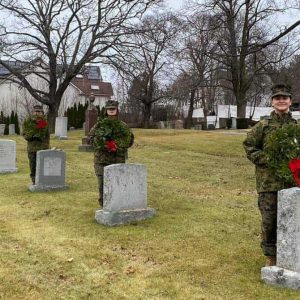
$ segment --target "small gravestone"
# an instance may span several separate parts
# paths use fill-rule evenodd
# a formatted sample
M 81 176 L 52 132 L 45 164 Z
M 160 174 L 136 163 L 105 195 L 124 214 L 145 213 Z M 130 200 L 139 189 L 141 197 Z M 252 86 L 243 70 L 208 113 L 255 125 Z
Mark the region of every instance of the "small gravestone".
M 263 267 L 261 271 L 261 278 L 265 283 L 293 289 L 300 289 L 300 188 L 290 188 L 278 192 L 278 203 L 277 226 L 277 266 Z
M 12 140 L 7 140 L 1 139 L 0 142 L 0 173 L 13 173 L 19 171 L 16 167 L 16 142 Z
M 15 124 L 9 124 L 9 135 L 15 135 Z
M 175 129 L 183 129 L 183 121 L 181 120 L 175 120 L 174 125 Z
M 5 131 L 5 124 L 0 124 L 0 136 L 3 136 Z
M 157 128 L 160 129 L 164 129 L 165 127 L 165 125 L 163 121 L 158 121 L 157 124 Z
M 41 150 L 37 152 L 37 158 L 35 184 L 30 186 L 29 190 L 33 192 L 38 191 L 44 191 L 63 190 L 67 189 L 65 182 L 65 172 L 66 156 L 63 151 L 53 150 Z
M 208 124 L 207 127 L 208 130 L 214 130 L 215 129 L 215 125 L 213 124 Z
M 55 128 L 55 136 L 59 139 L 63 140 L 67 140 L 68 139 L 67 134 L 67 130 L 68 118 L 66 117 L 56 117 Z
M 155 214 L 155 210 L 151 208 L 147 207 L 147 172 L 146 167 L 140 164 L 113 164 L 104 168 L 103 204 L 103 209 L 96 211 L 95 218 L 98 223 L 109 226 L 120 225 L 153 217 Z
M 232 122 L 231 125 L 231 129 L 237 129 L 237 119 L 234 117 L 231 118 Z

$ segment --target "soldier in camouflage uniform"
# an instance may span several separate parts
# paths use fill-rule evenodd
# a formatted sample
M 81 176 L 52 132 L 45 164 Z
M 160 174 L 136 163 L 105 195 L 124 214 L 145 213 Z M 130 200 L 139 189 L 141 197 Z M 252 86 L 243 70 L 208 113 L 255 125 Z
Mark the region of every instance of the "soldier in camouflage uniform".
M 50 135 L 48 129 L 46 136 L 42 138 L 34 135 L 30 132 L 29 128 L 26 127 L 29 122 L 27 122 L 36 117 L 37 116 L 44 116 L 44 113 L 41 105 L 35 105 L 31 116 L 29 116 L 25 121 L 24 120 L 22 133 L 24 138 L 27 142 L 27 150 L 29 162 L 30 170 L 30 176 L 33 184 L 35 184 L 36 166 L 36 161 L 37 151 L 49 149 L 49 145 Z
M 289 86 L 282 84 L 277 84 L 272 87 L 272 105 L 274 109 L 269 116 L 257 123 L 247 135 L 247 137 L 243 143 L 248 159 L 255 164 L 256 170 L 256 184 L 258 195 L 258 206 L 260 210 L 262 218 L 262 225 L 261 223 L 262 235 L 261 245 L 264 255 L 267 257 L 266 266 L 276 265 L 276 249 L 277 227 L 277 192 L 282 189 L 287 187 L 275 176 L 274 171 L 270 170 L 268 167 L 266 158 L 264 154 L 264 149 L 268 136 L 284 124 L 291 123 L 296 123 L 289 111 L 289 107 L 291 106 L 291 89 Z
M 97 177 L 98 181 L 99 194 L 99 198 L 98 200 L 101 207 L 103 206 L 103 181 L 104 167 L 113 164 L 124 163 L 127 158 L 127 148 L 125 149 L 118 149 L 118 151 L 114 153 L 103 150 L 95 149 L 94 156 L 94 165 L 95 173 Z M 105 118 L 118 118 L 119 111 L 118 110 L 118 102 L 113 100 L 106 101 L 105 110 Z M 93 143 L 97 133 L 97 127 L 102 119 L 98 119 L 97 123 L 91 128 L 88 138 L 91 144 Z M 119 120 L 119 126 L 130 130 L 127 124 Z M 131 136 L 130 141 L 129 147 L 133 146 L 134 138 L 134 134 L 130 131 Z

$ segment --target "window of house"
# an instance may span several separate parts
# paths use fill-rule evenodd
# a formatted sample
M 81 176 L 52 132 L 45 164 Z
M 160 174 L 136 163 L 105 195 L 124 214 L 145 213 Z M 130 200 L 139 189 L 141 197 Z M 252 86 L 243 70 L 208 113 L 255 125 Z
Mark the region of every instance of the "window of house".
M 99 86 L 97 85 L 91 85 L 91 89 L 94 90 L 99 90 Z

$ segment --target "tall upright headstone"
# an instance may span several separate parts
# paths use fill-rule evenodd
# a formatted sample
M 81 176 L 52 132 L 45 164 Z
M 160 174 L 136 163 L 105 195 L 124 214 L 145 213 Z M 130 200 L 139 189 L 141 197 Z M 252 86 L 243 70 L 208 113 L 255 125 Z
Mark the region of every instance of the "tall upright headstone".
M 68 119 L 67 117 L 56 117 L 55 128 L 55 136 L 59 139 L 63 140 L 67 140 L 68 139 L 67 135 L 67 131 Z
M 277 226 L 277 266 L 265 267 L 261 269 L 261 278 L 265 283 L 294 289 L 300 289 L 300 188 L 292 188 L 279 191 L 278 194 L 278 203 Z
M 12 140 L 7 140 L 1 139 L 0 142 L 0 173 L 13 173 L 19 171 L 16 167 L 16 142 Z
M 155 214 L 155 210 L 151 208 L 147 207 L 147 171 L 145 166 L 140 164 L 113 164 L 104 168 L 103 202 L 103 209 L 96 211 L 95 218 L 98 223 L 109 226 L 120 225 L 153 217 Z
M 41 150 L 37 152 L 36 167 L 36 171 L 35 184 L 30 186 L 29 190 L 33 192 L 38 191 L 42 191 L 63 190 L 67 189 L 65 181 L 65 174 L 66 156 L 63 151 L 55 150 Z
M 5 131 L 5 124 L 0 124 L 0 136 L 3 136 Z
M 15 135 L 15 124 L 9 124 L 9 135 Z
M 91 94 L 90 98 L 89 102 L 90 101 L 89 105 L 85 113 L 85 123 L 84 121 L 85 126 L 84 128 L 85 132 L 85 136 L 86 137 L 82 138 L 82 143 L 79 147 L 79 151 L 86 152 L 90 152 L 94 151 L 93 147 L 89 142 L 87 137 L 92 127 L 96 124 L 98 116 L 98 112 L 97 108 L 93 105 L 93 103 L 95 100 L 95 98 L 93 94 Z
M 234 117 L 232 117 L 231 120 L 232 120 L 231 129 L 237 129 L 237 119 Z

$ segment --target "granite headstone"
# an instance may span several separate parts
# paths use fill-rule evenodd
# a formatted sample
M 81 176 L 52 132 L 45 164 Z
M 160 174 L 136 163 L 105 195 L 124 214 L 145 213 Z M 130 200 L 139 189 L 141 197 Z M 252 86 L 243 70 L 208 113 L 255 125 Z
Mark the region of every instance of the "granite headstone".
M 15 135 L 15 124 L 9 124 L 9 135 Z
M 37 160 L 36 171 L 35 184 L 30 186 L 29 190 L 33 192 L 38 191 L 42 191 L 63 190 L 67 189 L 65 182 L 65 174 L 66 156 L 63 151 L 55 150 L 41 150 L 37 152 Z
M 3 136 L 5 131 L 5 124 L 0 124 L 0 136 Z
M 55 128 L 55 136 L 59 139 L 63 140 L 67 140 L 68 139 L 67 135 L 67 131 L 68 119 L 67 117 L 56 117 Z
M 147 207 L 147 171 L 145 166 L 140 164 L 113 164 L 104 168 L 103 204 L 103 209 L 96 211 L 95 218 L 97 222 L 109 226 L 119 225 L 153 217 L 155 214 L 155 210 L 151 208 Z
M 12 140 L 7 140 L 1 139 L 0 142 L 0 173 L 13 173 L 19 171 L 16 167 L 16 142 Z
M 278 203 L 277 226 L 277 259 L 276 266 L 266 267 L 262 268 L 261 273 L 261 278 L 265 283 L 293 289 L 300 289 L 300 188 L 290 188 L 278 192 Z

